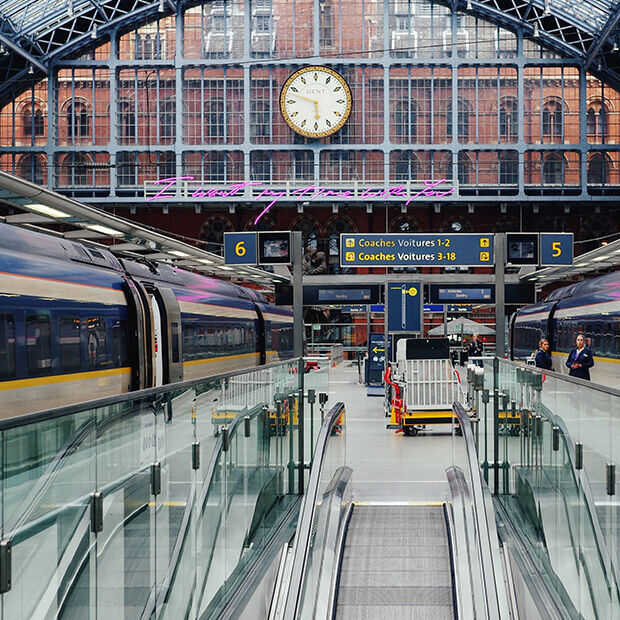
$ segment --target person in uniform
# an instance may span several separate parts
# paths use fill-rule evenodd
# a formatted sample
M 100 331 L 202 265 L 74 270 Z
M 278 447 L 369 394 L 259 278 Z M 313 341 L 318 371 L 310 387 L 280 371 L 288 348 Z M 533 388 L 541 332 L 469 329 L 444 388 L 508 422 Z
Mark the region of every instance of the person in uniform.
M 539 347 L 535 357 L 535 363 L 536 367 L 549 370 L 552 370 L 552 359 L 551 354 L 549 350 L 550 347 L 549 342 L 545 337 L 539 341 Z
M 571 350 L 565 363 L 569 370 L 569 375 L 586 380 L 590 380 L 590 375 L 589 370 L 594 364 L 593 356 L 591 350 L 585 346 L 585 339 L 583 334 L 578 334 L 576 340 L 576 348 Z
M 471 342 L 468 348 L 468 353 L 470 357 L 478 357 L 482 356 L 483 352 L 483 344 L 481 340 L 479 340 L 478 334 L 474 334 Z

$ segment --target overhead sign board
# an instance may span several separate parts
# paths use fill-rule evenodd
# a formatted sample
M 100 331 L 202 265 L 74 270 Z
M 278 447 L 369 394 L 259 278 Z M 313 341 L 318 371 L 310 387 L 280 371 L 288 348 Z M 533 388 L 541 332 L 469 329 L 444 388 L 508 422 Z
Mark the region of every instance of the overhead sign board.
M 414 283 L 388 282 L 386 285 L 387 289 L 386 294 L 388 307 L 387 311 L 388 315 L 388 332 L 397 332 L 401 331 L 410 332 L 420 332 L 422 323 L 422 287 L 421 283 Z
M 463 286 L 456 284 L 448 284 L 444 285 L 434 284 L 430 284 L 430 294 L 429 299 L 430 303 L 488 303 L 486 304 L 495 303 L 495 286 L 491 285 L 474 287 Z
M 257 234 L 254 232 L 245 233 L 231 232 L 229 233 L 224 233 L 224 256 L 225 264 L 230 265 L 257 265 Z
M 292 264 L 291 253 L 291 231 L 279 231 L 277 232 L 258 232 L 258 258 L 261 265 Z
M 542 266 L 573 265 L 574 241 L 574 237 L 573 233 L 540 233 L 540 262 Z
M 342 233 L 340 239 L 340 261 L 342 267 L 458 266 L 493 266 L 493 234 L 417 234 L 413 233 L 393 234 L 352 234 Z
M 424 304 L 423 308 L 423 312 L 426 313 L 443 313 L 444 311 L 445 306 L 442 304 Z

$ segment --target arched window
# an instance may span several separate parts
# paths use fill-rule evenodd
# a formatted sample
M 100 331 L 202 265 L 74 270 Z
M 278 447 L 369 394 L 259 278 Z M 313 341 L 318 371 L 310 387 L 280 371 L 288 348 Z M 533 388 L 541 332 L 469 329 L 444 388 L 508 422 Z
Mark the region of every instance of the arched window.
M 609 183 L 609 174 L 611 163 L 609 156 L 607 154 L 599 153 L 592 153 L 588 159 L 587 168 L 587 183 L 594 185 L 603 185 Z
M 328 267 L 330 273 L 335 273 L 348 272 L 348 269 L 340 269 L 339 258 L 340 233 L 357 233 L 358 229 L 354 223 L 349 217 L 338 215 L 331 218 L 327 224 L 328 248 Z
M 295 151 L 293 154 L 294 180 L 312 180 L 314 177 L 314 155 L 312 151 Z
M 161 103 L 160 124 L 160 138 L 174 138 L 176 134 L 176 104 L 174 100 L 166 100 Z
M 564 162 L 562 156 L 558 153 L 550 153 L 545 156 L 543 163 L 543 184 L 555 185 L 559 185 L 563 183 L 564 173 Z
M 134 140 L 136 136 L 136 113 L 132 102 L 126 101 L 121 101 L 119 104 L 119 136 L 122 143 L 126 143 Z
M 394 181 L 413 181 L 418 180 L 419 170 L 419 161 L 417 156 L 413 153 L 405 151 L 401 153 L 394 163 L 392 172 Z
M 503 185 L 516 185 L 518 182 L 518 152 L 510 151 L 501 153 L 499 157 L 499 182 Z
M 90 134 L 90 119 L 87 107 L 84 103 L 78 102 L 68 103 L 66 109 L 67 137 L 71 140 L 81 138 L 87 138 Z
M 40 156 L 31 154 L 28 154 L 21 157 L 19 161 L 17 173 L 19 177 L 42 186 L 43 182 L 43 166 Z
M 589 141 L 602 142 L 606 139 L 608 112 L 606 105 L 600 101 L 595 101 L 589 104 L 586 119 L 586 127 L 588 139 Z
M 116 158 L 117 174 L 117 181 L 119 186 L 131 186 L 136 185 L 136 167 L 134 153 L 121 152 L 117 154 Z
M 176 168 L 175 153 L 162 153 L 159 155 L 158 174 L 158 178 L 169 178 L 175 176 Z
M 89 160 L 87 156 L 81 153 L 72 153 L 65 156 L 62 165 L 62 176 L 66 181 L 67 185 L 72 186 L 84 186 L 90 184 L 92 173 L 88 166 Z
M 205 102 L 205 132 L 206 136 L 215 140 L 215 141 L 219 141 L 223 139 L 225 134 L 224 119 L 224 100 L 220 99 L 214 99 Z
M 394 102 L 393 123 L 393 130 L 394 140 L 398 142 L 414 142 L 417 137 L 417 104 L 413 101 L 406 99 Z
M 466 142 L 469 140 L 470 128 L 470 118 L 472 110 L 470 102 L 460 98 L 458 100 L 457 120 L 458 136 L 458 141 L 462 142 Z M 446 118 L 447 138 L 452 139 L 453 126 L 452 125 L 452 104 L 448 103 L 446 110 Z
M 224 152 L 212 152 L 205 154 L 205 181 L 208 181 L 216 183 L 224 183 L 226 180 L 226 158 L 227 154 Z
M 543 130 L 543 136 L 557 140 L 561 139 L 564 135 L 563 124 L 563 106 L 561 102 L 553 100 L 555 101 L 549 101 L 544 105 L 542 122 Z
M 500 141 L 513 142 L 517 140 L 518 132 L 518 106 L 516 98 L 508 97 L 510 98 L 504 98 L 501 103 L 499 120 L 500 126 Z
M 36 107 L 33 114 L 32 108 L 29 106 L 23 110 L 23 127 L 24 135 L 29 136 L 44 136 L 44 123 L 43 114 L 41 110 Z
M 291 230 L 302 232 L 303 245 L 304 251 L 318 248 L 318 244 L 319 236 L 318 238 L 319 224 L 315 219 L 306 215 L 301 215 L 295 222 Z
M 256 181 L 271 181 L 271 160 L 269 152 L 257 151 L 251 153 L 250 160 L 250 164 L 251 180 Z
M 473 183 L 472 174 L 473 170 L 472 167 L 472 163 L 470 157 L 465 153 L 460 152 L 458 155 L 458 176 L 459 184 L 463 185 L 467 185 Z

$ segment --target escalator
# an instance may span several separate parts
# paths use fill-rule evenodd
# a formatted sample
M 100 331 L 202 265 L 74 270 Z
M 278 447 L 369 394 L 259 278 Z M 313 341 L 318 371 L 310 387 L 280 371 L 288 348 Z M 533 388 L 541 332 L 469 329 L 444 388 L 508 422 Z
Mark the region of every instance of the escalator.
M 318 439 L 313 468 L 299 520 L 292 552 L 289 556 L 290 567 L 280 572 L 287 583 L 275 585 L 278 595 L 272 604 L 269 620 L 365 620 L 385 617 L 394 620 L 471 618 L 506 619 L 515 617 L 510 606 L 505 572 L 493 516 L 490 495 L 483 489 L 469 416 L 458 406 L 454 413 L 461 423 L 463 437 L 453 439 L 468 443 L 466 464 L 448 466 L 446 472 L 452 500 L 433 502 L 354 502 L 352 489 L 355 472 L 341 462 L 342 439 L 330 426 L 341 413 L 334 409 L 325 420 Z
M 354 506 L 346 533 L 335 603 L 335 618 L 345 620 L 359 620 L 384 614 L 390 618 L 432 617 L 436 620 L 455 618 L 454 580 L 446 518 L 446 504 L 435 506 L 420 506 L 414 505 Z

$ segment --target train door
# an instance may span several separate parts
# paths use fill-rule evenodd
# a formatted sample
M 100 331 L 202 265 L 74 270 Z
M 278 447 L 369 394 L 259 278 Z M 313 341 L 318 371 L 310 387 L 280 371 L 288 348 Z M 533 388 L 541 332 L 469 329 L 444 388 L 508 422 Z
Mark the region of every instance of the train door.
M 172 289 L 155 285 L 152 291 L 152 302 L 153 308 L 157 307 L 159 332 L 158 337 L 158 351 L 157 364 L 161 363 L 162 383 L 174 383 L 183 380 L 183 369 L 181 355 L 182 346 L 181 335 L 181 325 L 180 306 Z
M 164 381 L 163 345 L 163 332 L 162 317 L 157 300 L 153 294 L 149 295 L 153 318 L 153 330 L 154 352 L 153 359 L 154 381 L 153 386 L 156 387 L 163 385 Z

